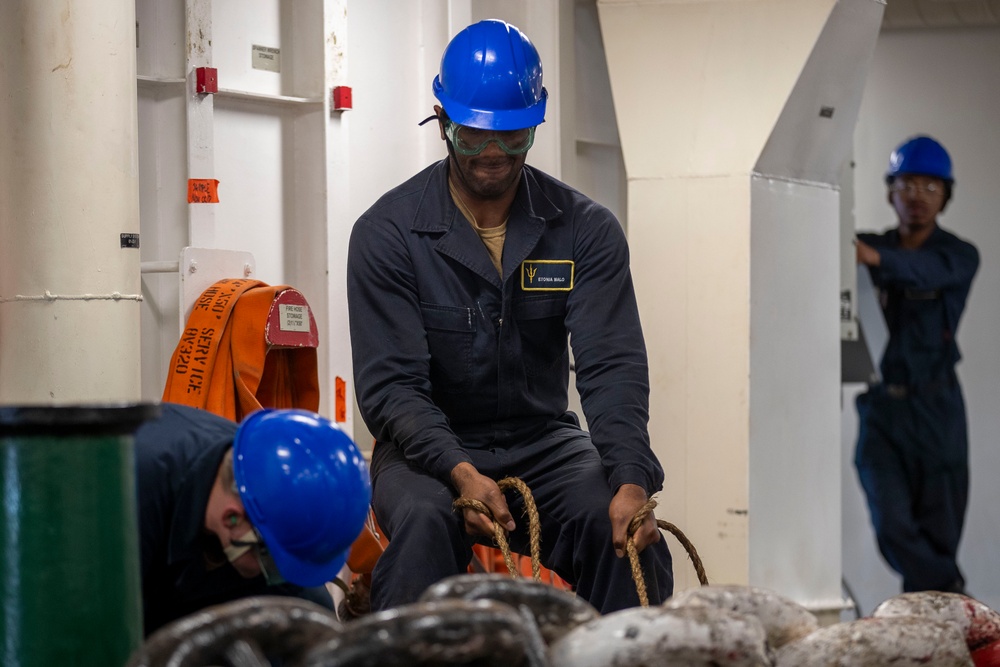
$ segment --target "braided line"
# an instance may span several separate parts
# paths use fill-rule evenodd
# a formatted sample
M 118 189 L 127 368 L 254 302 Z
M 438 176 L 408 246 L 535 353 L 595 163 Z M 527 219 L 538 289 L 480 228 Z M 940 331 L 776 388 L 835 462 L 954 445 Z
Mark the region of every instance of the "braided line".
M 627 532 L 626 551 L 628 556 L 641 607 L 648 607 L 648 598 L 646 586 L 633 536 L 635 532 L 645 519 L 658 504 L 655 500 L 649 499 L 636 513 L 630 521 Z M 695 569 L 699 581 L 702 586 L 708 585 L 708 578 L 701 560 L 693 544 L 676 525 L 664 520 L 656 520 L 658 528 L 666 530 L 675 536 L 684 548 Z
M 700 585 L 707 586 L 709 582 L 705 569 L 698 553 L 693 544 L 679 528 L 675 525 L 662 519 L 658 519 L 657 524 L 660 529 L 666 530 L 675 536 L 675 537 L 685 549 L 695 569 Z
M 521 479 L 512 476 L 499 480 L 498 485 L 502 490 L 515 489 L 521 493 L 525 504 L 524 513 L 528 516 L 529 526 L 529 544 L 532 572 L 532 576 L 535 581 L 541 581 L 540 546 L 540 520 L 535 502 L 531 491 Z
M 541 581 L 540 546 L 540 520 L 532 493 L 526 484 L 518 478 L 508 477 L 500 480 L 497 484 L 501 490 L 518 490 L 524 498 L 525 508 L 525 513 L 528 517 L 529 527 L 529 542 L 531 557 L 532 574 L 535 581 Z M 459 496 L 452 504 L 454 510 L 472 509 L 488 517 L 492 521 L 494 532 L 494 539 L 503 556 L 506 565 L 512 578 L 518 578 L 520 574 L 510 549 L 506 531 L 495 519 L 491 511 L 485 504 L 478 500 Z

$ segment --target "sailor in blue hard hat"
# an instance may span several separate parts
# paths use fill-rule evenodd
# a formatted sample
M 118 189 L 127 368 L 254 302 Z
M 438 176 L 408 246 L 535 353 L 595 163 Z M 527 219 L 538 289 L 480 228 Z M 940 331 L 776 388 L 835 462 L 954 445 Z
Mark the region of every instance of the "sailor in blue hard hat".
M 377 441 L 372 454 L 373 510 L 390 543 L 374 568 L 371 597 L 374 610 L 415 601 L 429 585 L 468 568 L 474 543 L 492 541 L 494 523 L 508 531 L 514 551 L 527 552 L 528 526 L 520 520 L 523 498 L 502 492 L 497 482 L 508 475 L 520 478 L 531 489 L 542 518 L 541 560 L 602 613 L 640 604 L 625 552 L 630 521 L 663 484 L 663 471 L 650 446 L 648 430 L 648 368 L 623 229 L 607 208 L 525 162 L 548 104 L 539 51 L 519 28 L 499 20 L 484 20 L 462 29 L 446 46 L 433 86 L 435 116 L 448 155 L 383 196 L 354 225 L 348 257 L 348 296 L 356 389 L 361 413 Z M 668 598 L 673 587 L 671 557 L 649 512 L 633 535 L 654 605 Z M 573 343 L 575 378 L 590 430 L 568 408 L 569 340 Z M 493 518 L 467 508 L 456 514 L 451 503 L 459 496 L 484 503 Z
M 345 563 L 348 551 L 367 517 L 370 500 L 370 492 L 367 467 L 361 454 L 349 436 L 324 417 L 304 410 L 261 410 L 252 414 L 242 422 L 233 442 L 233 468 L 235 487 L 245 511 L 242 518 L 237 510 L 231 514 L 245 529 L 241 538 L 230 539 L 230 546 L 241 549 L 249 546 L 263 574 L 271 579 L 280 578 L 302 586 L 319 586 L 333 579 Z
M 892 152 L 886 176 L 890 200 L 901 222 L 910 225 L 919 225 L 923 228 L 935 223 L 938 214 L 942 213 L 950 200 L 954 181 L 950 156 L 941 144 L 928 136 L 917 136 L 906 141 Z M 937 206 L 938 197 L 925 197 L 923 202 L 919 197 L 910 196 L 922 192 L 940 195 L 940 206 Z
M 938 219 L 951 197 L 954 180 L 951 157 L 941 144 L 929 136 L 915 136 L 903 142 L 891 154 L 886 175 L 889 202 L 897 218 L 896 226 L 881 234 L 861 233 L 857 241 L 857 262 L 869 270 L 880 295 L 890 338 L 880 362 L 882 380 L 857 398 L 860 427 L 854 462 L 867 500 L 880 551 L 888 564 L 901 576 L 903 591 L 933 590 L 964 593 L 966 582 L 956 559 L 968 500 L 968 441 L 965 405 L 955 368 L 961 357 L 955 336 L 980 260 L 975 246 L 940 226 Z
M 511 197 L 529 148 L 533 145 L 536 127 L 543 122 L 548 94 L 542 83 L 542 66 L 537 50 L 520 30 L 502 21 L 488 19 L 463 30 L 450 42 L 442 57 L 440 73 L 434 78 L 432 89 L 440 104 L 434 107 L 443 138 L 447 143 L 455 186 L 466 198 L 507 199 Z
M 161 417 L 139 427 L 135 439 L 144 622 L 146 635 L 172 621 L 215 604 L 261 594 L 297 595 L 333 608 L 325 583 L 333 580 L 344 565 L 349 550 L 367 518 L 371 494 L 366 462 L 350 438 L 325 417 L 303 410 L 260 410 L 238 424 L 203 410 L 165 402 Z

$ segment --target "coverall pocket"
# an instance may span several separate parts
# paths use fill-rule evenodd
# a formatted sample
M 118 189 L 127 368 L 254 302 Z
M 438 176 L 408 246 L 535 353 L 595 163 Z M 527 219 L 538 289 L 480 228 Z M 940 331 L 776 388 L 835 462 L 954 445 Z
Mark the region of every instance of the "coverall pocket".
M 551 368 L 567 355 L 567 332 L 565 327 L 566 295 L 554 295 L 520 300 L 514 303 L 513 311 L 521 342 L 525 371 L 529 376 L 548 374 Z
M 430 379 L 435 392 L 454 393 L 464 393 L 471 390 L 472 353 L 476 330 L 473 308 L 421 303 L 421 311 L 427 336 L 427 341 L 430 354 Z

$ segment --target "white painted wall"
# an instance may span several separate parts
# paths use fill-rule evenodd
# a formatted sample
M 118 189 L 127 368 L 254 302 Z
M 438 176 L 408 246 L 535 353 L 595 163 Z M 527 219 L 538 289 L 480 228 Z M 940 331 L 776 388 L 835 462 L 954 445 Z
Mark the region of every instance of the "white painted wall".
M 1000 288 L 1000 226 L 997 219 L 1000 208 L 998 111 L 1000 104 L 1000 28 L 883 32 L 879 39 L 872 69 L 867 83 L 854 140 L 855 160 L 856 228 L 881 230 L 895 225 L 896 219 L 886 200 L 883 177 L 891 148 L 915 133 L 928 133 L 942 142 L 952 155 L 957 183 L 954 197 L 940 223 L 978 245 L 982 261 L 957 338 L 965 360 L 958 366 L 970 417 L 971 498 L 965 533 L 959 556 L 970 592 L 995 608 L 1000 607 L 1000 487 L 994 482 L 1000 469 L 1000 408 L 1000 357 L 996 353 L 1000 302 L 995 296 Z M 881 600 L 900 591 L 897 578 L 881 561 L 851 459 L 858 426 L 852 399 L 861 387 L 845 386 L 842 419 L 843 521 L 844 576 L 867 614 Z
M 571 31 L 572 58 L 563 58 L 560 80 L 562 95 L 572 102 L 564 103 L 563 122 L 563 136 L 568 148 L 572 148 L 571 158 L 564 161 L 562 172 L 563 179 L 611 210 L 627 229 L 627 188 L 625 167 L 618 132 L 618 126 L 596 4 L 595 0 L 574 0 L 566 18 Z
M 350 122 L 349 151 L 351 189 L 347 215 L 355 220 L 387 190 L 402 182 L 431 162 L 445 156 L 445 151 L 434 123 L 420 127 L 416 124 L 433 113 L 434 100 L 430 82 L 437 70 L 440 53 L 448 39 L 446 2 L 395 2 L 376 1 L 351 3 L 348 27 L 350 34 L 347 56 L 350 68 L 349 80 L 353 90 L 354 109 L 344 114 Z

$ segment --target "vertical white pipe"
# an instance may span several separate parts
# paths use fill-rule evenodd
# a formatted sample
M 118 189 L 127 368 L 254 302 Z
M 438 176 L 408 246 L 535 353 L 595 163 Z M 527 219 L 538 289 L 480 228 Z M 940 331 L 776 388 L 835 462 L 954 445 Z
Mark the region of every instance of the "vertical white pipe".
M 0 275 L 0 403 L 42 403 L 57 404 L 138 400 L 140 393 L 139 374 L 140 250 L 123 246 L 123 234 L 138 234 L 137 143 L 135 49 L 135 9 L 133 0 L 5 0 L 0 5 Z
M 212 0 L 186 0 L 185 5 L 186 50 L 185 57 L 187 84 L 186 109 L 187 135 L 187 167 L 189 179 L 215 179 L 214 148 L 214 94 L 199 94 L 196 89 L 196 69 L 202 67 L 213 67 L 212 30 L 213 23 Z M 209 203 L 188 203 L 188 246 L 210 248 L 220 247 L 217 241 L 215 219 L 216 205 Z M 181 322 L 183 327 L 184 316 L 182 311 Z

